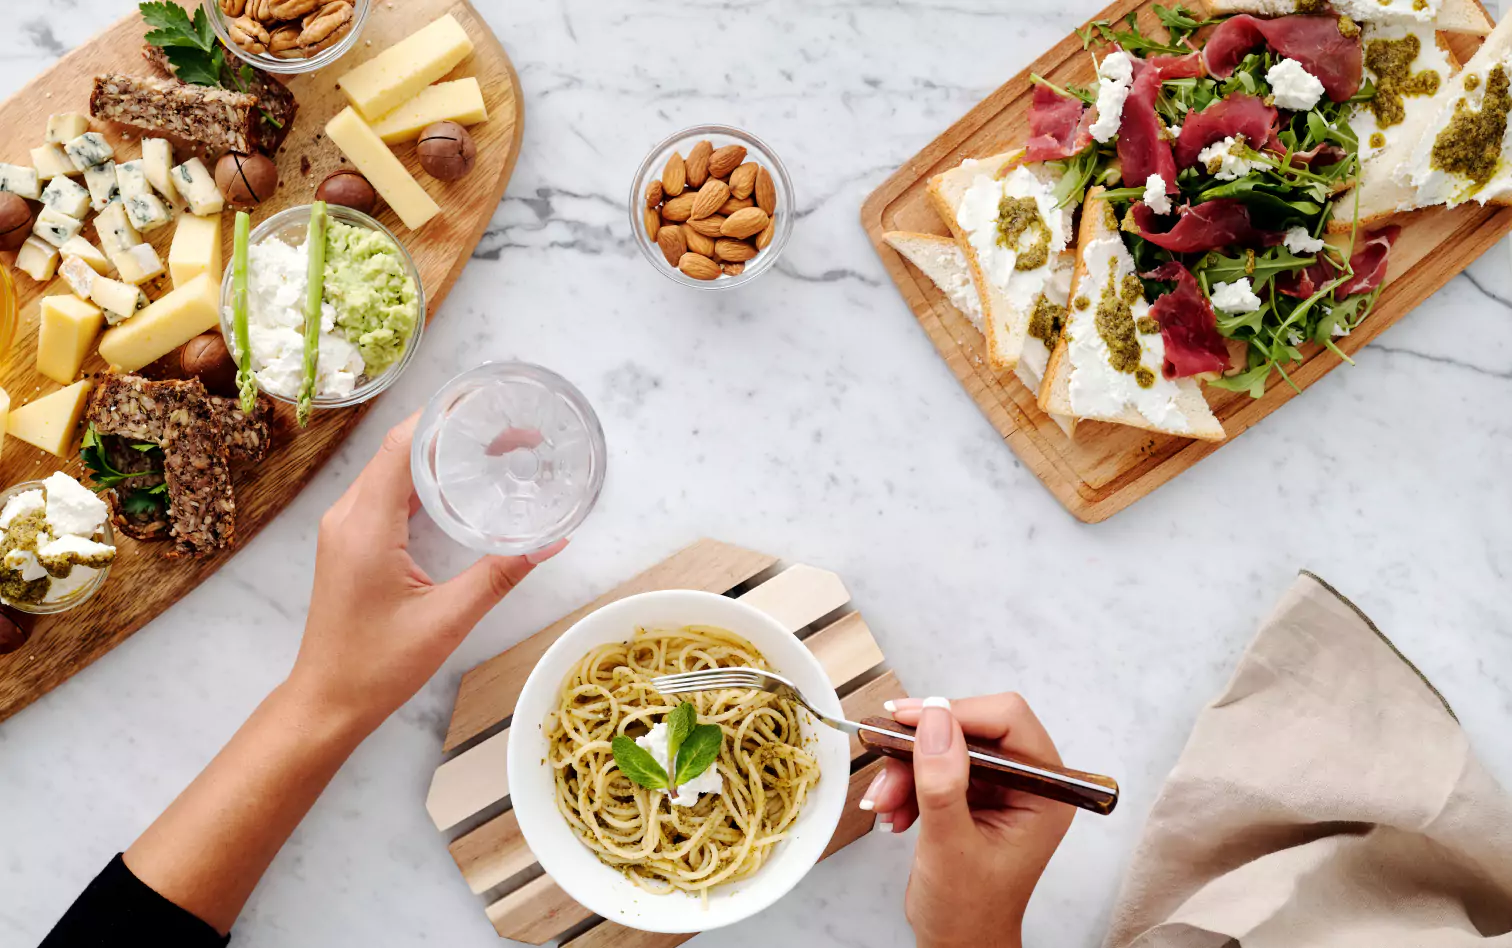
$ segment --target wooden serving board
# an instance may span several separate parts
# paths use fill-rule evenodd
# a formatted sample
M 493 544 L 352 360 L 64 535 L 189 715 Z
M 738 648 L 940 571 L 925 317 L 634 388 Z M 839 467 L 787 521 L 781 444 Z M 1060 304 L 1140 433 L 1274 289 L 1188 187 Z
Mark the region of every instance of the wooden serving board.
M 527 847 L 508 799 L 507 748 L 511 715 L 529 672 L 546 649 L 584 615 L 627 596 L 659 589 L 696 589 L 733 596 L 768 613 L 796 635 L 815 653 L 842 697 L 843 709 L 851 720 L 884 713 L 883 702 L 907 695 L 892 671 L 881 669 L 884 658 L 859 612 L 846 611 L 851 596 L 835 573 L 800 564 L 780 569 L 776 558 L 706 538 L 679 552 L 463 675 L 444 749 L 451 755 L 435 772 L 425 806 L 439 829 L 453 836 L 449 848 L 470 890 L 484 897 L 485 912 L 500 936 L 536 946 L 555 940 L 572 948 L 672 948 L 695 936 L 643 933 L 600 919 L 570 898 L 539 866 Z M 865 756 L 859 742 L 852 738 L 849 789 L 845 810 L 825 857 L 870 832 L 875 816 L 857 805 L 882 762 Z
M 1022 145 L 1029 137 L 1027 114 L 1032 95 L 1031 72 L 1059 83 L 1092 84 L 1096 71 L 1078 36 L 1071 34 L 987 98 L 895 172 L 863 205 L 861 219 L 880 257 L 924 330 L 972 398 L 1023 462 L 1073 515 L 1085 522 L 1099 522 L 1140 499 L 1228 442 L 1202 442 L 1104 423 L 1080 422 L 1072 440 L 1038 407 L 1036 395 L 1010 373 L 999 374 L 989 368 L 983 336 L 927 278 L 884 242 L 883 234 L 892 229 L 949 235 L 927 198 L 928 179 L 968 158 L 989 156 Z M 1512 230 L 1512 209 L 1471 205 L 1450 211 L 1440 208 L 1403 216 L 1404 231 L 1392 250 L 1389 281 L 1367 322 L 1337 344 L 1352 355 L 1437 290 Z M 1207 399 L 1232 440 L 1298 394 L 1275 374 L 1261 399 L 1206 386 Z M 1305 362 L 1286 371 L 1303 390 L 1343 362 L 1325 347 L 1304 348 Z M 1155 0 L 1117 0 L 1093 19 L 1117 20 L 1135 12 L 1145 35 L 1167 36 L 1152 10 Z M 1476 36 L 1447 36 L 1460 61 L 1467 61 L 1481 42 Z
M 471 175 L 447 185 L 420 172 L 413 144 L 394 146 L 397 153 L 444 211 L 415 233 L 406 229 L 385 205 L 377 217 L 400 238 L 420 270 L 430 320 L 463 269 L 502 197 L 518 156 L 523 126 L 518 78 L 501 44 L 467 0 L 405 0 L 401 3 L 376 3 L 356 47 L 333 66 L 289 82 L 300 106 L 294 127 L 276 158 L 281 180 L 276 194 L 253 212 L 253 227 L 279 210 L 312 202 L 316 187 L 333 170 L 352 167 L 324 136 L 324 123 L 347 104 L 335 84 L 340 75 L 447 12 L 455 16 L 474 41 L 475 51 L 447 78 L 478 77 L 490 118 L 472 129 L 480 159 Z M 124 640 L 203 581 L 235 554 L 235 548 L 202 560 L 168 560 L 161 555 L 169 544 L 143 544 L 118 536 L 120 552 L 105 587 L 88 603 L 61 616 L 37 617 L 29 643 L 0 659 L 0 720 L 4 720 Z M 132 13 L 65 57 L 0 106 L 0 128 L 6 131 L 0 161 L 30 165 L 29 149 L 43 142 L 50 113 L 74 111 L 87 114 L 92 77 L 101 72 L 153 75 L 141 52 L 145 28 L 131 3 Z M 279 405 L 273 423 L 273 450 L 260 465 L 237 476 L 237 547 L 248 541 L 294 498 L 364 416 L 364 407 L 318 412 L 308 429 L 295 426 L 292 407 Z M 12 271 L 18 294 L 18 330 L 0 381 L 16 406 L 62 387 L 35 371 L 39 298 L 70 291 L 61 279 L 42 287 L 21 271 Z M 15 439 L 7 439 L 0 461 L 0 486 L 41 477 L 60 469 L 83 479 L 77 457 L 64 462 Z M 128 127 L 96 122 L 122 162 L 140 155 L 139 134 Z M 174 225 L 149 235 L 165 262 Z M 223 220 L 225 262 L 231 261 L 232 216 L 228 209 Z M 166 277 L 145 288 L 154 300 L 170 287 Z M 107 370 L 95 354 L 83 366 L 87 376 Z M 92 223 L 83 233 L 94 240 Z

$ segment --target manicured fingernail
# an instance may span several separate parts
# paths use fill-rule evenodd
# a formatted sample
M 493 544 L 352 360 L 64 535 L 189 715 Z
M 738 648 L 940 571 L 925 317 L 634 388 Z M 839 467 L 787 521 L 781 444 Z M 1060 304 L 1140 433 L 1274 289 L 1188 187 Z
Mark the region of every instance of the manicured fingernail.
M 921 699 L 905 697 L 900 699 L 891 700 L 884 703 L 884 709 L 891 713 L 895 713 L 899 711 L 914 710 L 919 708 L 923 705 Z
M 555 556 L 568 545 L 569 539 L 563 538 L 542 549 L 526 554 L 526 560 L 535 566 L 545 562 Z
M 896 702 L 892 700 L 886 700 L 883 705 L 884 710 L 890 713 L 895 712 L 897 708 Z
M 888 772 L 884 769 L 873 779 L 859 804 L 860 810 L 869 811 L 874 809 L 877 800 L 888 778 Z
M 923 709 L 915 736 L 917 753 L 923 756 L 935 756 L 945 753 L 950 747 L 952 739 L 951 716 L 948 699 L 936 697 L 929 697 L 922 704 Z

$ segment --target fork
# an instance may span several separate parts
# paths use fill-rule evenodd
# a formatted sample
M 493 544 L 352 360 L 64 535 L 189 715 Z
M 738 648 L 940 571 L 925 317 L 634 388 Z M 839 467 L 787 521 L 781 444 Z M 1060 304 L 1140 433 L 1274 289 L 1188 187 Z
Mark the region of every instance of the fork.
M 653 679 L 649 684 L 662 694 L 682 694 L 722 690 L 753 690 L 769 692 L 794 700 L 825 724 L 857 737 L 865 749 L 907 762 L 913 761 L 914 729 L 881 717 L 868 717 L 859 722 L 833 717 L 815 708 L 792 682 L 773 672 L 751 668 L 719 668 L 669 675 Z M 1071 805 L 1102 815 L 1110 814 L 1118 802 L 1119 788 L 1117 782 L 1106 776 L 1082 772 L 1006 754 L 992 745 L 967 739 L 972 778 Z

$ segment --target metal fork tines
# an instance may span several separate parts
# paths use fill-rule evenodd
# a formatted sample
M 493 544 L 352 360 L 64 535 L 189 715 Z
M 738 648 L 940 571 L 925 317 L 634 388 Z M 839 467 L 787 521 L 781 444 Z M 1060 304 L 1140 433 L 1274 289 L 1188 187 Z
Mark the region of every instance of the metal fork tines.
M 791 682 L 775 673 L 753 668 L 720 668 L 675 674 L 656 678 L 649 683 L 662 694 L 681 694 L 723 690 L 757 690 L 780 694 L 795 701 L 829 726 L 853 734 L 862 729 L 861 725 L 825 714 L 812 706 Z

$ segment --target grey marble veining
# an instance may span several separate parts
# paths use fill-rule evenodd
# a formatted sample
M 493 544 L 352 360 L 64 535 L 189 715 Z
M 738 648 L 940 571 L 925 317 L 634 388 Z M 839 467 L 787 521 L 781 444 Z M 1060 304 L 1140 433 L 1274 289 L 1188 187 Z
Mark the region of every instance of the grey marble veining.
M 419 406 L 447 377 L 485 358 L 523 357 L 557 368 L 580 385 L 602 413 L 613 461 L 601 505 L 571 547 L 490 616 L 430 686 L 360 749 L 278 859 L 236 929 L 238 946 L 491 945 L 498 942 L 421 806 L 460 672 L 699 536 L 713 536 L 839 570 L 914 694 L 1020 690 L 1034 703 L 1070 764 L 1119 776 L 1127 796 L 1113 818 L 1079 817 L 1030 908 L 1029 943 L 1055 947 L 1096 945 L 1143 817 L 1201 705 L 1220 688 L 1255 625 L 1301 566 L 1316 570 L 1354 598 L 1447 695 L 1494 773 L 1512 784 L 1506 724 L 1512 712 L 1512 424 L 1512 279 L 1502 244 L 1346 366 L 1230 445 L 1110 522 L 1090 528 L 1071 520 L 998 439 L 918 328 L 857 226 L 859 203 L 892 169 L 1100 6 L 1099 0 L 1036 5 L 1022 0 L 504 3 L 478 3 L 518 66 L 526 102 L 524 148 L 508 194 L 413 366 L 310 488 L 228 566 L 140 634 L 0 728 L 0 945 L 35 944 L 90 877 L 191 779 L 291 664 L 309 592 L 316 521 L 377 446 L 385 428 Z M 777 270 L 734 294 L 692 293 L 656 275 L 630 244 L 624 199 L 643 152 L 672 129 L 708 120 L 743 125 L 773 144 L 797 183 L 800 222 Z M 900 907 L 913 841 L 876 835 L 835 856 L 760 919 L 698 939 L 707 948 L 911 945 Z M 131 5 L 123 0 L 51 0 L 18 5 L 19 28 L 0 33 L 0 93 L 6 94 Z M 414 528 L 420 560 L 438 576 L 458 572 L 467 559 L 423 518 Z

